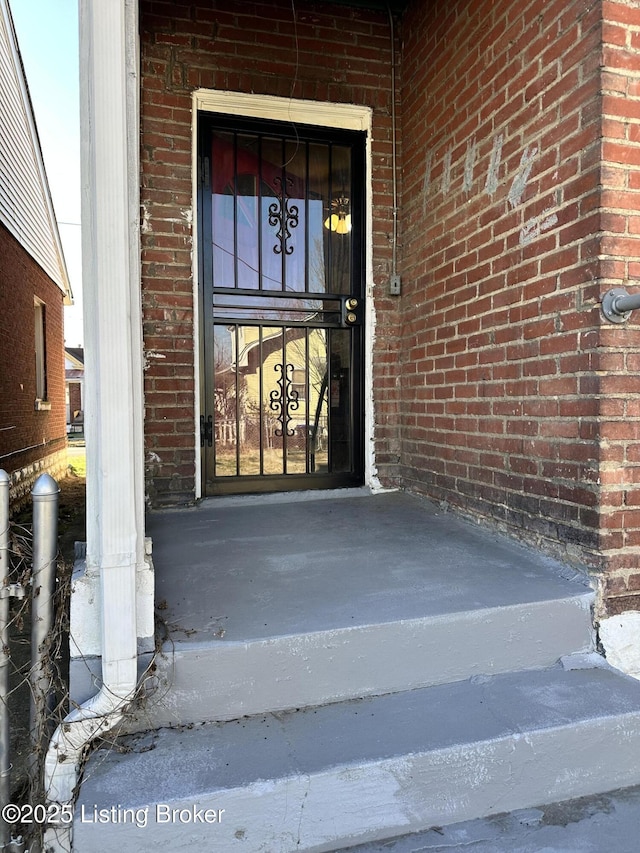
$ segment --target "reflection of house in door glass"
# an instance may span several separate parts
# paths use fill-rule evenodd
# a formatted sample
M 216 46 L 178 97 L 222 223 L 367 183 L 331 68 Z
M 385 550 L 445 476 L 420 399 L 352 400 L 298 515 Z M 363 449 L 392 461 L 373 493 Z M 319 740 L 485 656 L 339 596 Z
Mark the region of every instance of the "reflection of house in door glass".
M 217 352 L 215 403 L 216 476 L 227 476 L 316 472 L 328 471 L 328 427 L 327 396 L 328 378 L 327 333 L 325 329 L 275 328 L 252 326 L 223 327 L 216 325 Z

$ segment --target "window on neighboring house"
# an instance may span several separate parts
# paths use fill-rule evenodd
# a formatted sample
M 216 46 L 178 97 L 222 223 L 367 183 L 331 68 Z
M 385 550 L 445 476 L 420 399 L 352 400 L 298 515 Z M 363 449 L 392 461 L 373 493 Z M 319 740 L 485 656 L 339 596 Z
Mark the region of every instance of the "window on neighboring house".
M 46 358 L 45 331 L 46 327 L 45 320 L 45 304 L 36 298 L 34 300 L 34 329 L 36 381 L 36 402 L 36 408 L 48 408 L 47 395 Z
M 306 374 L 305 369 L 294 366 L 292 377 L 292 388 L 298 395 L 297 399 L 301 402 L 306 400 Z

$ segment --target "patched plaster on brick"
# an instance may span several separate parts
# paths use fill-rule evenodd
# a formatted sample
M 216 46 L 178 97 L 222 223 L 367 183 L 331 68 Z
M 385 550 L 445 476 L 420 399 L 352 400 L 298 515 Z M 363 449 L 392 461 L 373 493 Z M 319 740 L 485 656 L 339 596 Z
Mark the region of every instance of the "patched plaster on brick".
M 599 628 L 600 639 L 604 647 L 607 660 L 611 665 L 636 678 L 640 679 L 640 612 L 630 611 L 619 615 L 603 619 L 600 623 Z

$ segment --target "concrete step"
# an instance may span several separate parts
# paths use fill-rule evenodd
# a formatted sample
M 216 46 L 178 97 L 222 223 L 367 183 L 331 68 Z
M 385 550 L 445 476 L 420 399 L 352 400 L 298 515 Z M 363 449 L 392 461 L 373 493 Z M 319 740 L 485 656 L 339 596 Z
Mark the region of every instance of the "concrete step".
M 569 800 L 432 829 L 394 839 L 369 843 L 344 849 L 335 853 L 446 853 L 525 853 L 625 853 L 638 853 L 638 828 L 640 824 L 640 787 L 633 787 Z
M 235 719 L 243 716 L 319 705 L 462 680 L 471 676 L 548 667 L 562 656 L 594 648 L 590 610 L 594 597 L 583 576 L 540 554 L 443 511 L 427 501 L 402 493 L 373 495 L 347 490 L 345 496 L 317 499 L 317 494 L 253 499 L 218 499 L 190 509 L 152 514 L 148 525 L 153 538 L 158 600 L 169 637 L 157 659 L 147 694 L 129 730 Z M 73 697 L 80 702 L 96 691 L 87 660 L 72 668 Z
M 590 651 L 594 647 L 590 610 L 594 594 L 579 587 L 551 600 L 526 601 L 506 606 L 480 607 L 457 612 L 370 624 L 356 624 L 303 633 L 245 640 L 171 641 L 155 659 L 153 677 L 145 682 L 149 686 L 127 724 L 128 731 L 224 720 L 289 709 L 318 706 L 368 696 L 379 695 L 463 680 L 469 677 L 548 667 L 566 655 Z
M 196 849 L 217 853 L 290 853 L 294 851 L 328 851 L 486 816 L 640 783 L 640 684 L 606 667 L 587 666 L 582 658 L 551 669 L 485 677 L 300 711 L 265 715 L 231 722 L 129 736 L 116 750 L 94 752 L 86 767 L 74 823 L 74 853 L 170 850 L 174 853 Z

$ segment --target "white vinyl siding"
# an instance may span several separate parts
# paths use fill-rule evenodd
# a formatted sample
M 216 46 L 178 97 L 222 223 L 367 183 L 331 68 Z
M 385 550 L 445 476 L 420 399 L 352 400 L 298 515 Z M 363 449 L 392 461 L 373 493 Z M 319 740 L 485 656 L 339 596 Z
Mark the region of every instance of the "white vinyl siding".
M 67 282 L 41 154 L 27 89 L 8 11 L 4 0 L 0 0 L 0 221 L 62 290 L 66 290 Z

